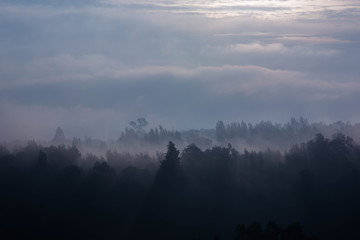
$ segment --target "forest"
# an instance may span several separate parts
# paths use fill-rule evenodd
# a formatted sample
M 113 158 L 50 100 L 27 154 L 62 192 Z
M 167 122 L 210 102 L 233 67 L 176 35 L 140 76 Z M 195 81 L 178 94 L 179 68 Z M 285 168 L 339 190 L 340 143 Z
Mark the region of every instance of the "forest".
M 359 125 L 339 122 L 331 124 L 309 123 L 305 118 L 295 119 L 284 125 L 267 122 L 252 124 L 242 122 L 226 124 L 219 120 L 214 129 L 205 129 L 182 131 L 168 130 L 160 126 L 146 131 L 147 119 L 142 118 L 132 122 L 116 140 L 105 141 L 94 139 L 66 139 L 62 129 L 57 129 L 54 139 L 47 142 L 31 141 L 22 146 L 18 143 L 3 143 L 0 147 L 0 235 L 13 239 L 235 239 L 259 240 L 264 239 L 298 240 L 305 239 L 360 239 L 360 164 Z

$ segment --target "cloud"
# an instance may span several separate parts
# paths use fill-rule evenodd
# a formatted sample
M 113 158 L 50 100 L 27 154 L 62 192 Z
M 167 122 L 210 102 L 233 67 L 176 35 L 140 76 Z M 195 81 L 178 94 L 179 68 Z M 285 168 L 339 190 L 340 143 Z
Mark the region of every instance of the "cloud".
M 16 1 L 3 1 L 0 1 L 3 9 L 9 12 L 24 13 L 32 14 L 36 13 L 40 16 L 50 16 L 50 12 L 57 14 L 65 14 L 79 10 L 93 13 L 98 12 L 115 14 L 113 13 L 123 14 L 124 12 L 161 13 L 165 13 L 187 15 L 199 15 L 211 18 L 242 17 L 250 17 L 260 19 L 276 20 L 283 19 L 325 19 L 329 18 L 336 19 L 340 19 L 347 15 L 349 17 L 358 17 L 360 14 L 360 5 L 358 1 L 350 0 L 323 0 L 319 1 L 307 0 L 300 1 L 294 0 L 289 0 L 285 1 L 279 0 L 274 0 L 270 1 L 266 0 L 236 1 L 231 0 L 217 1 L 203 0 L 187 1 L 179 0 L 169 1 L 147 0 L 134 0 L 130 2 L 125 0 L 105 0 L 83 1 L 63 1 L 56 3 L 45 1 L 26 1 L 22 0 Z M 56 9 L 56 11 L 48 11 Z
M 275 70 L 259 66 L 243 65 L 203 66 L 192 68 L 188 68 L 177 66 L 162 66 L 152 65 L 141 67 L 125 67 L 119 60 L 100 55 L 84 55 L 80 56 L 64 55 L 48 58 L 44 58 L 33 60 L 16 70 L 19 75 L 17 81 L 17 86 L 27 86 L 35 83 L 46 84 L 66 81 L 70 82 L 79 81 L 101 81 L 104 79 L 113 79 L 118 82 L 137 82 L 150 81 L 157 77 L 169 77 L 169 79 L 176 79 L 181 81 L 194 82 L 198 82 L 204 84 L 213 84 L 214 91 L 219 92 L 233 92 L 240 91 L 249 95 L 264 89 L 271 89 L 284 84 L 288 87 L 298 88 L 307 87 L 321 91 L 325 89 L 344 91 L 358 90 L 358 83 L 338 82 L 312 79 L 304 73 L 295 71 L 283 70 Z M 281 44 L 275 44 L 263 45 L 255 43 L 255 44 L 239 44 L 232 47 L 232 51 L 245 52 L 253 52 L 266 53 L 279 52 L 285 54 L 294 54 L 296 49 L 290 49 Z M 10 87 L 17 87 L 13 81 L 8 83 Z M 305 54 L 319 55 L 321 53 L 311 52 L 312 53 L 305 52 Z
M 187 128 L 212 126 L 219 119 L 234 121 L 239 118 L 250 121 L 259 119 L 283 121 L 292 116 L 325 116 L 336 118 L 353 119 L 359 94 L 358 77 L 360 73 L 358 42 L 359 38 L 359 3 L 355 1 L 222 1 L 197 0 L 193 1 L 105 1 L 50 1 L 0 0 L 0 103 L 8 116 L 6 126 L 30 115 L 29 109 L 41 116 L 56 116 L 55 123 L 68 122 L 57 111 L 69 117 L 70 113 L 77 117 L 70 118 L 78 128 L 71 130 L 81 129 L 82 114 L 90 119 L 97 120 L 96 114 L 105 115 L 107 119 L 135 119 L 142 116 L 169 123 L 171 127 Z M 35 129 L 36 119 L 27 127 Z M 116 123 L 109 121 L 109 125 L 116 129 Z M 94 125 L 86 125 L 91 131 Z M 85 133 L 84 129 L 77 133 Z M 120 120 L 126 125 L 126 120 Z
M 116 59 L 100 55 L 84 55 L 80 56 L 64 55 L 54 57 L 37 59 L 28 63 L 16 70 L 19 75 L 16 83 L 10 82 L 8 86 L 3 85 L 3 93 L 9 89 L 14 89 L 29 86 L 36 84 L 45 85 L 67 82 L 74 85 L 77 83 L 87 85 L 104 83 L 109 84 L 115 83 L 117 87 L 132 85 L 141 86 L 142 83 L 150 83 L 159 84 L 158 79 L 166 79 L 170 82 L 180 82 L 188 85 L 195 84 L 212 93 L 221 94 L 230 94 L 241 93 L 247 95 L 254 95 L 265 92 L 269 97 L 273 94 L 284 94 L 290 90 L 300 93 L 306 89 L 307 99 L 317 99 L 322 95 L 328 95 L 340 97 L 351 93 L 360 91 L 360 83 L 353 81 L 347 81 L 343 82 L 311 77 L 308 73 L 290 70 L 273 69 L 254 65 L 234 65 L 187 67 L 164 65 L 152 65 L 136 67 L 125 66 Z M 256 44 L 244 45 L 235 45 L 233 51 L 254 52 L 265 53 L 280 52 L 284 54 L 293 54 L 295 50 L 290 49 L 281 44 L 272 44 L 266 45 Z
M 313 79 L 306 74 L 300 72 L 284 70 L 275 70 L 257 66 L 223 66 L 219 67 L 203 67 L 196 69 L 196 78 L 200 79 L 206 84 L 212 85 L 212 90 L 220 94 L 242 94 L 263 97 L 270 99 L 276 96 L 283 96 L 300 99 L 304 101 L 322 100 L 337 99 L 355 93 L 360 93 L 360 82 L 341 82 L 329 81 L 321 79 Z M 322 95 L 324 98 L 320 99 Z
M 267 54 L 271 54 L 275 53 L 283 55 L 295 55 L 316 56 L 328 56 L 337 54 L 337 50 L 329 49 L 324 50 L 316 49 L 299 45 L 291 46 L 286 46 L 281 43 L 276 43 L 264 44 L 256 42 L 255 43 L 233 44 L 226 46 L 215 47 L 215 49 L 224 54 L 245 53 L 254 53 Z
M 298 1 L 294 0 L 280 1 L 266 1 L 262 0 L 244 1 L 234 1 L 230 0 L 220 1 L 198 0 L 194 1 L 185 1 L 177 0 L 169 2 L 170 1 L 155 1 L 151 0 L 145 1 L 143 0 L 130 2 L 122 0 L 107 0 L 103 2 L 112 4 L 112 5 L 135 9 L 168 12 L 184 14 L 199 14 L 216 18 L 240 16 L 249 16 L 257 18 L 270 19 L 319 19 L 327 17 L 326 11 L 343 12 L 349 11 L 349 9 L 353 10 L 353 14 L 359 15 L 360 5 L 358 1 L 340 1 L 336 0 L 328 1 L 314 1 L 310 0 Z
M 264 44 L 256 42 L 254 43 L 248 43 L 230 44 L 232 45 L 218 47 L 216 48 L 219 52 L 227 54 L 242 53 L 259 53 L 263 54 L 276 53 L 283 55 L 297 55 L 316 56 L 320 56 L 335 55 L 338 51 L 330 49 L 324 50 L 320 50 L 302 46 L 293 46 L 289 47 L 281 43 L 276 43 Z
M 327 37 L 307 36 L 283 36 L 278 38 L 279 41 L 288 43 L 297 44 L 339 44 L 354 43 L 354 41 L 345 40 L 331 37 Z
M 47 84 L 68 81 L 68 82 L 85 81 L 92 82 L 101 81 L 105 79 L 112 79 L 118 82 L 136 82 L 151 81 L 157 77 L 166 77 L 178 81 L 197 82 L 209 84 L 214 84 L 214 90 L 219 91 L 228 92 L 240 90 L 247 94 L 256 93 L 260 89 L 268 88 L 274 85 L 285 84 L 295 87 L 308 87 L 319 90 L 330 89 L 347 91 L 358 90 L 356 82 L 343 82 L 321 79 L 315 79 L 308 74 L 300 71 L 274 69 L 253 65 L 232 65 L 187 67 L 167 65 L 126 66 L 118 59 L 112 58 L 102 55 L 85 55 L 75 56 L 68 54 L 62 54 L 57 56 L 36 59 L 32 60 L 17 68 L 9 70 L 17 73 L 17 79 L 9 81 L 7 86 L 3 80 L 2 89 L 13 88 L 35 84 Z M 281 43 L 268 44 L 253 43 L 249 44 L 237 44 L 229 46 L 220 50 L 226 53 L 251 53 L 268 54 L 277 53 L 287 55 L 300 55 L 302 54 L 311 56 L 328 55 L 336 54 L 336 51 L 329 50 L 325 51 L 314 50 L 298 47 L 287 47 Z M 6 70 L 2 69 L 2 74 L 6 74 Z
M 104 78 L 109 78 L 123 80 L 130 78 L 134 80 L 137 78 L 142 78 L 155 75 L 168 74 L 174 75 L 189 76 L 194 74 L 194 71 L 185 68 L 174 66 L 155 66 L 133 67 L 128 67 L 117 59 L 107 57 L 103 55 L 89 55 L 73 56 L 69 54 L 61 54 L 61 55 L 36 59 L 30 61 L 21 66 L 10 68 L 3 68 L 1 74 L 4 75 L 10 75 L 16 73 L 16 75 L 7 82 L 3 80 L 2 88 L 9 88 L 24 85 L 30 85 L 38 83 L 47 83 L 67 81 L 83 81 L 100 80 Z

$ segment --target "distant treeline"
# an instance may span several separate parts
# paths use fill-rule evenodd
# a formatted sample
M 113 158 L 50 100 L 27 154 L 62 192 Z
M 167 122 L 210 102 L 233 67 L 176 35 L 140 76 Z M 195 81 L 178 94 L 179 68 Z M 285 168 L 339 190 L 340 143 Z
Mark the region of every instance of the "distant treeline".
M 104 151 L 107 149 L 122 148 L 131 152 L 139 151 L 144 152 L 154 150 L 153 147 L 157 150 L 161 149 L 170 141 L 174 142 L 178 147 L 182 149 L 190 144 L 195 144 L 202 149 L 206 149 L 215 146 L 225 146 L 230 142 L 237 150 L 242 150 L 245 148 L 253 150 L 263 150 L 269 148 L 282 151 L 289 149 L 292 145 L 297 144 L 311 140 L 318 132 L 329 138 L 336 133 L 341 133 L 354 139 L 355 142 L 360 142 L 360 124 L 352 124 L 339 121 L 331 124 L 326 124 L 321 122 L 315 123 L 309 123 L 306 118 L 301 118 L 297 119 L 293 118 L 287 123 L 283 124 L 273 123 L 270 121 L 262 121 L 256 124 L 241 122 L 225 123 L 219 120 L 213 129 L 197 129 L 183 131 L 173 130 L 169 130 L 161 126 L 153 128 L 146 129 L 147 124 L 138 124 L 131 122 L 130 126 L 125 129 L 116 140 L 106 142 L 101 140 L 93 139 L 88 137 L 83 140 L 75 138 L 71 141 L 66 141 L 57 134 L 54 139 L 53 143 L 58 144 L 75 144 L 80 150 L 85 149 L 98 149 Z M 140 118 L 140 120 L 148 122 L 144 118 Z M 129 151 L 135 148 L 136 151 Z
M 269 239 L 316 239 L 315 235 L 320 239 L 360 239 L 360 147 L 349 137 L 339 133 L 329 139 L 320 134 L 315 135 L 312 140 L 294 146 L 284 153 L 270 150 L 262 151 L 238 151 L 229 144 L 225 146 L 216 146 L 203 150 L 194 144 L 186 146 L 181 153 L 173 142 L 168 142 L 166 154 L 159 154 L 152 156 L 145 154 L 132 154 L 109 151 L 102 158 L 91 154 L 81 155 L 76 146 L 54 146 L 44 147 L 32 141 L 27 146 L 10 151 L 5 147 L 0 147 L 0 236 L 8 236 L 2 239 Z

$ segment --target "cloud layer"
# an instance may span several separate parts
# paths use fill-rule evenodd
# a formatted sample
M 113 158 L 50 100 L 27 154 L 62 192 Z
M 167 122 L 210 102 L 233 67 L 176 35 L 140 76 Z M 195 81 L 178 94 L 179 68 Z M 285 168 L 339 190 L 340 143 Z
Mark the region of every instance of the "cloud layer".
M 149 118 L 154 125 L 161 124 L 171 128 L 212 127 L 219 118 L 228 121 L 257 121 L 264 120 L 285 121 L 291 117 L 303 116 L 313 120 L 341 120 L 360 121 L 356 103 L 360 100 L 360 65 L 358 58 L 360 52 L 359 1 L 267 1 L 263 0 L 245 1 L 130 1 L 113 0 L 71 1 L 2 1 L 0 3 L 0 112 L 1 116 L 0 129 L 1 140 L 20 138 L 46 138 L 58 124 L 70 129 L 73 135 L 91 135 L 98 137 L 116 137 L 129 121 L 142 116 Z

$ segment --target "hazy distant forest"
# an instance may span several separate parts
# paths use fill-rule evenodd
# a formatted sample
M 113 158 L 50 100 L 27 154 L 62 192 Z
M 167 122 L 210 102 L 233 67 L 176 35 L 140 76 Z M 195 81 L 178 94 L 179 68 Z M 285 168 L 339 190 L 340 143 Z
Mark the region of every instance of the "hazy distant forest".
M 305 118 L 291 119 L 287 124 L 274 124 L 268 121 L 252 124 L 243 122 L 235 123 L 218 122 L 214 128 L 183 131 L 168 130 L 160 126 L 149 130 L 146 118 L 141 118 L 131 122 L 118 139 L 104 141 L 88 137 L 84 139 L 77 138 L 66 139 L 66 129 L 57 128 L 54 139 L 47 141 L 15 142 L 3 143 L 0 147 L 0 235 L 8 237 L 3 239 L 219 239 L 252 240 L 360 239 L 360 134 L 360 124 L 337 122 L 332 124 L 310 123 Z

